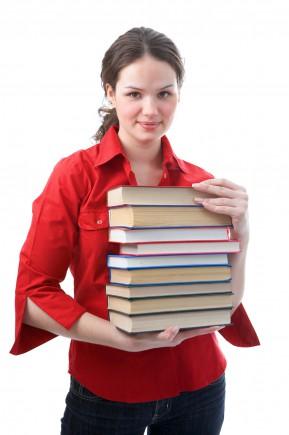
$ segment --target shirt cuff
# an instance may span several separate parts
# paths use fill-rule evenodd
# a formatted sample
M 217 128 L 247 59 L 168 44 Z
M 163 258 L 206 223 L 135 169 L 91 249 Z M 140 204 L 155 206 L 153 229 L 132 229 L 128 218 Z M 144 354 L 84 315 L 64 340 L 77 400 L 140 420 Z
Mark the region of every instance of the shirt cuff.
M 251 347 L 260 345 L 260 342 L 255 330 L 248 316 L 242 303 L 241 303 L 234 312 L 232 316 L 232 324 L 227 326 L 223 328 L 218 331 L 227 341 L 236 346 L 241 347 Z
M 56 337 L 57 335 L 45 330 L 28 325 L 23 322 L 24 318 L 25 309 L 28 297 L 38 306 L 66 329 L 70 329 L 75 322 L 79 319 L 81 315 L 87 311 L 84 307 L 80 305 L 77 301 L 67 294 L 62 289 L 52 288 L 48 286 L 43 286 L 35 293 L 18 292 L 16 295 L 15 306 L 16 310 L 15 327 L 15 341 L 9 353 L 16 355 L 27 352 Z

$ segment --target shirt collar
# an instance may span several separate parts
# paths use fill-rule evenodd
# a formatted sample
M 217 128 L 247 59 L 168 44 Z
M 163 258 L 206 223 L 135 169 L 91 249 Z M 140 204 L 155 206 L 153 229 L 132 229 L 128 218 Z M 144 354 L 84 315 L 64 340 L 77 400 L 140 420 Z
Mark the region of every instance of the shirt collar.
M 118 136 L 118 131 L 119 127 L 117 124 L 113 124 L 106 132 L 100 141 L 97 145 L 97 154 L 95 160 L 95 167 L 106 163 L 111 160 L 116 156 L 121 154 L 125 158 L 127 158 L 124 152 L 122 145 Z M 161 139 L 163 155 L 163 165 L 167 165 L 173 168 L 180 168 L 182 172 L 187 173 L 189 172 L 181 159 L 176 156 L 166 135 L 162 135 Z

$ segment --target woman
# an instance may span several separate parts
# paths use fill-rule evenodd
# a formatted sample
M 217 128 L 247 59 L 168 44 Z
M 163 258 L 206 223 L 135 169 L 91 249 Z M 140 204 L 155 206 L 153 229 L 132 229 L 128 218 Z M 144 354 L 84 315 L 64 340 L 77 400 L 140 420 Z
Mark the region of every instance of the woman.
M 245 189 L 228 180 L 214 179 L 210 173 L 176 156 L 165 133 L 170 127 L 179 101 L 184 72 L 182 61 L 174 43 L 164 35 L 148 28 L 132 28 L 116 40 L 106 52 L 102 64 L 101 80 L 109 105 L 100 109 L 99 113 L 103 114 L 103 123 L 94 138 L 100 142 L 87 149 L 75 152 L 57 163 L 42 193 L 33 203 L 33 219 L 27 238 L 21 250 L 16 292 L 16 339 L 10 353 L 18 354 L 28 351 L 59 335 L 71 338 L 69 357 L 70 390 L 66 398 L 66 407 L 62 421 L 62 434 L 139 435 L 148 427 L 148 434 L 219 434 L 224 419 L 225 375 L 226 360 L 219 347 L 215 334 L 217 330 L 230 342 L 237 346 L 256 346 L 259 341 L 241 302 L 244 285 L 244 269 L 248 239 L 247 196 Z M 118 253 L 119 244 L 108 242 L 108 212 L 106 204 L 107 191 L 114 186 L 125 185 L 193 186 L 197 191 L 214 193 L 218 198 L 200 201 L 207 210 L 230 215 L 241 246 L 241 252 L 231 256 L 234 303 L 232 325 L 221 329 L 216 327 L 180 331 L 175 324 L 163 331 L 130 335 L 115 328 L 109 321 L 105 285 L 108 281 L 107 253 Z M 74 299 L 66 294 L 60 286 L 69 267 L 74 277 Z

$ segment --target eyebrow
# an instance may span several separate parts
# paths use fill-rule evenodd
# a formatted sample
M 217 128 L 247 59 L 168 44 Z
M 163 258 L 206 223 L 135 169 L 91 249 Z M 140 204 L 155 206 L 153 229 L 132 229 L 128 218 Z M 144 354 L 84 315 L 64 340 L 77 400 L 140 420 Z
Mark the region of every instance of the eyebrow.
M 134 86 L 130 86 L 130 85 L 128 86 L 123 87 L 126 88 L 134 89 L 138 90 L 144 90 L 142 89 Z M 172 84 L 168 84 L 170 85 L 167 85 L 159 89 L 160 90 L 164 89 L 175 86 Z

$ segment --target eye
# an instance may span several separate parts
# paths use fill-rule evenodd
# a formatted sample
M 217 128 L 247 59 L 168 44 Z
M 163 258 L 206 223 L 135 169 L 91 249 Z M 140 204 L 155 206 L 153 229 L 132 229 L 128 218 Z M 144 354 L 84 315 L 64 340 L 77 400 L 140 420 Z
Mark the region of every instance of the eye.
M 134 98 L 140 95 L 140 93 L 135 91 L 131 92 L 126 95 L 129 96 L 133 98 Z
M 162 97 L 160 98 L 165 98 L 169 96 L 171 94 L 167 91 L 163 91 L 158 94 Z

